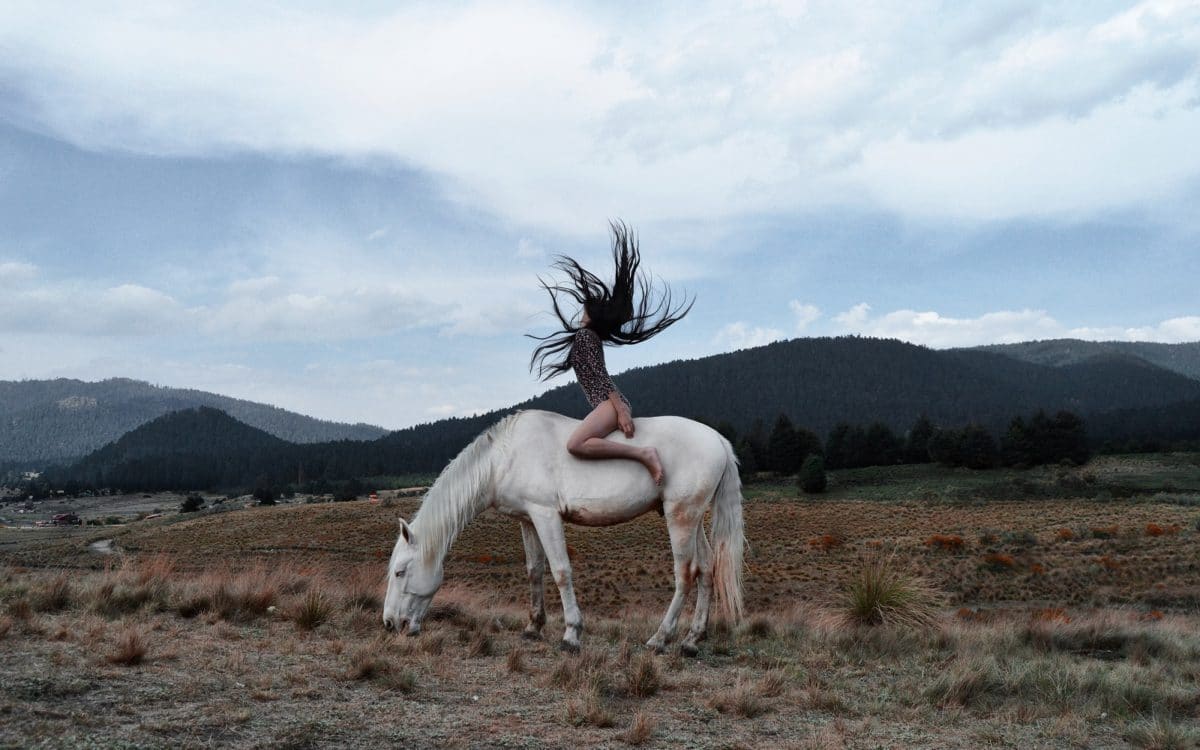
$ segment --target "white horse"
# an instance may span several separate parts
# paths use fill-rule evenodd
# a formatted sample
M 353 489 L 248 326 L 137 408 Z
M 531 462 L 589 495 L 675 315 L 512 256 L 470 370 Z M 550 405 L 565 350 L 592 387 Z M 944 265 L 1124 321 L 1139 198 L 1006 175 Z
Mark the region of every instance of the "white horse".
M 637 418 L 633 444 L 656 445 L 665 469 L 663 486 L 656 486 L 641 463 L 617 459 L 588 461 L 571 456 L 564 446 L 579 421 L 546 411 L 522 411 L 507 417 L 481 434 L 446 467 L 428 492 L 411 525 L 400 519 L 400 532 L 390 559 L 383 619 L 388 630 L 407 627 L 409 635 L 417 635 L 434 594 L 442 583 L 445 557 L 459 532 L 489 506 L 520 521 L 531 593 L 529 623 L 523 635 L 539 639 L 545 620 L 543 573 L 547 560 L 560 594 L 566 626 L 561 645 L 567 651 L 578 651 L 583 623 L 574 592 L 564 533 L 564 521 L 587 526 L 607 526 L 625 522 L 652 510 L 665 515 L 674 559 L 675 593 L 659 628 L 645 645 L 661 652 L 672 639 L 685 598 L 694 585 L 698 588 L 693 623 L 680 648 L 686 655 L 695 655 L 706 632 L 713 589 L 729 617 L 736 622 L 742 615 L 741 573 L 744 541 L 740 481 L 735 457 L 729 442 L 706 425 L 678 417 Z M 712 508 L 712 544 L 704 530 L 703 519 Z M 627 440 L 617 432 L 608 439 Z

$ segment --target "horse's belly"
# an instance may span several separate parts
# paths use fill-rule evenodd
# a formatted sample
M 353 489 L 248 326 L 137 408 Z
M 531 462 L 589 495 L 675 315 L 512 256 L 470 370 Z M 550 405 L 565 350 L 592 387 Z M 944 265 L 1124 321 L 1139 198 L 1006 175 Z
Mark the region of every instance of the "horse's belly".
M 563 519 L 574 524 L 586 526 L 610 526 L 628 521 L 653 510 L 661 508 L 661 499 L 656 496 L 631 499 L 627 496 L 619 498 L 591 498 L 584 500 L 565 500 L 561 512 Z

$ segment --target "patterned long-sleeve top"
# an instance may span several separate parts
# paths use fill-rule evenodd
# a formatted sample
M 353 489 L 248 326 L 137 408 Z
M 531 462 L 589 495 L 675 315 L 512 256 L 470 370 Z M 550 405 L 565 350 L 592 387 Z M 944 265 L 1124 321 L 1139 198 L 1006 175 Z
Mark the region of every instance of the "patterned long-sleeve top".
M 598 335 L 589 328 L 583 327 L 576 333 L 569 357 L 569 361 L 574 370 L 578 381 L 591 407 L 595 408 L 609 398 L 610 393 L 617 390 L 606 368 L 602 342 Z M 618 390 L 618 395 L 628 405 L 626 398 Z

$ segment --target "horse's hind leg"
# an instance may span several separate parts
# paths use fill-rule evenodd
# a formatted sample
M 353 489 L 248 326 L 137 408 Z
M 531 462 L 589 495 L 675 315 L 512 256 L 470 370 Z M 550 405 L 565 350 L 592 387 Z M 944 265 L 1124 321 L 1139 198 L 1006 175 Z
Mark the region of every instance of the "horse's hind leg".
M 664 515 L 667 520 L 674 562 L 675 592 L 657 632 L 647 641 L 646 646 L 660 653 L 665 650 L 666 644 L 673 639 L 679 616 L 696 574 L 696 532 L 703 514 L 699 518 L 686 507 L 680 504 L 668 510 Z
M 711 550 L 702 525 L 698 525 L 696 531 L 697 596 L 693 621 L 688 633 L 680 645 L 680 652 L 687 656 L 696 656 L 699 651 L 698 643 L 706 638 L 713 587 L 713 575 Z
M 529 617 L 529 622 L 522 634 L 524 638 L 534 640 L 541 638 L 541 632 L 546 620 L 544 600 L 544 573 L 546 557 L 534 526 L 529 521 L 521 521 L 522 540 L 525 550 L 527 571 L 531 594 Z

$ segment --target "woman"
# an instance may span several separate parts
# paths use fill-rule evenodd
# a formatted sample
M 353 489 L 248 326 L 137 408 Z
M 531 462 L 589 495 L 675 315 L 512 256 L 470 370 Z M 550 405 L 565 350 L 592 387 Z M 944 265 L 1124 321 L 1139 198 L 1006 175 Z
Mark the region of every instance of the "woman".
M 613 383 L 605 367 L 603 346 L 636 344 L 653 337 L 686 315 L 692 303 L 673 307 L 669 287 L 655 301 L 652 285 L 639 271 L 640 257 L 636 238 L 625 224 L 612 223 L 614 276 L 611 287 L 569 257 L 561 256 L 553 266 L 569 275 L 570 285 L 541 284 L 550 294 L 555 314 L 563 329 L 543 337 L 531 336 L 542 341 L 531 357 L 530 370 L 536 366 L 543 381 L 572 369 L 592 409 L 569 439 L 565 448 L 574 455 L 586 459 L 625 458 L 642 462 L 658 485 L 663 481 L 663 470 L 657 450 L 651 446 L 637 446 L 605 439 L 618 427 L 628 439 L 635 435 L 630 404 Z M 568 295 L 582 307 L 579 324 L 575 325 L 564 315 L 559 303 L 559 292 Z

